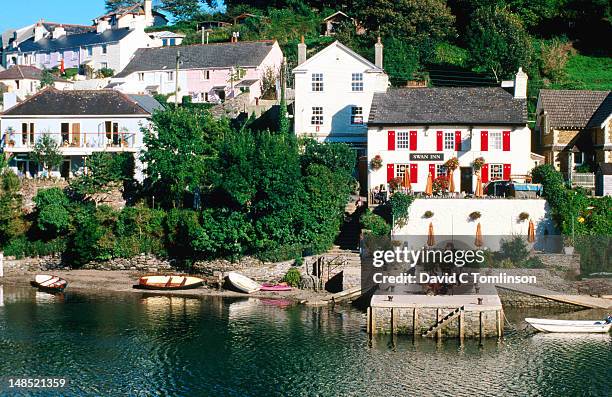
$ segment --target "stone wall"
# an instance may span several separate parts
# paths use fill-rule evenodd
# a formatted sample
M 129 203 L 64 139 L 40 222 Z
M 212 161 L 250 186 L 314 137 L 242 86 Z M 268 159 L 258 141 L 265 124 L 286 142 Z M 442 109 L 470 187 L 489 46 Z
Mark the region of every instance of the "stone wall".
M 542 261 L 546 269 L 561 270 L 570 271 L 578 275 L 580 274 L 580 255 L 578 254 L 569 255 L 561 254 L 546 254 L 538 253 L 533 256 L 538 257 Z
M 506 289 L 501 287 L 497 287 L 498 294 L 504 306 L 517 307 L 533 307 L 544 308 L 542 307 L 561 308 L 576 309 L 577 306 L 548 299 L 537 296 L 522 293 Z

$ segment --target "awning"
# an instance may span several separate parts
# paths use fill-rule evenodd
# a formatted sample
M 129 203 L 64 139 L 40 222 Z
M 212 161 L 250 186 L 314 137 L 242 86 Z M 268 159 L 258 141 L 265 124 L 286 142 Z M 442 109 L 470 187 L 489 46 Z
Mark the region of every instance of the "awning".
M 235 87 L 239 88 L 244 87 L 250 87 L 258 82 L 258 80 L 256 79 L 251 79 L 247 80 L 243 80 L 238 83 Z

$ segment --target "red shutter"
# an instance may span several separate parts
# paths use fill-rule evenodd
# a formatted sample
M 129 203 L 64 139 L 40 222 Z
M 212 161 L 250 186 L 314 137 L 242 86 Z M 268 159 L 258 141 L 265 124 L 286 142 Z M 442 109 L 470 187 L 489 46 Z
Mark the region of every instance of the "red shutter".
M 511 164 L 504 164 L 503 167 L 503 179 L 506 180 L 510 180 L 511 176 Z
M 455 131 L 455 150 L 457 151 L 461 151 L 461 131 Z
M 481 151 L 488 151 L 488 131 L 481 131 Z
M 388 150 L 393 151 L 391 150 L 395 150 L 395 131 L 388 131 Z
M 418 181 L 418 164 L 410 164 L 410 182 L 413 183 L 417 183 Z
M 418 150 L 417 149 L 417 131 L 410 131 L 410 135 L 409 150 L 414 151 Z
M 388 182 L 395 177 L 394 166 L 394 164 L 387 164 L 387 182 Z
M 510 151 L 510 131 L 503 131 L 503 151 Z
M 481 169 L 481 179 L 482 183 L 487 183 L 489 180 L 489 168 L 488 164 L 483 164 L 482 168 Z
M 437 151 L 443 151 L 443 131 L 437 131 Z
M 436 165 L 434 164 L 429 164 L 429 172 L 432 176 L 432 178 L 435 178 L 436 176 Z

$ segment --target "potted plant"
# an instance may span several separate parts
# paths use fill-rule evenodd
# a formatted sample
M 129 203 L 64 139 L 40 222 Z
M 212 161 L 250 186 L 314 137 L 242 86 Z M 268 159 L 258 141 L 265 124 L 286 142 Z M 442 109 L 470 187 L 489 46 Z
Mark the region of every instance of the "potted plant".
M 565 237 L 564 240 L 564 249 L 563 247 L 564 254 L 569 255 L 573 255 L 574 253 L 574 243 L 572 238 L 570 237 Z
M 472 164 L 473 168 L 476 173 L 479 173 L 485 163 L 485 159 L 483 157 L 479 157 L 475 159 L 474 160 Z
M 433 180 L 432 187 L 434 194 L 438 195 L 447 192 L 449 188 L 449 178 L 443 175 L 441 175 Z
M 477 211 L 475 211 L 469 214 L 469 219 L 472 221 L 474 221 L 480 218 L 481 218 L 481 212 Z
M 433 217 L 434 215 L 434 213 L 433 212 L 428 210 L 429 211 L 425 211 L 424 215 L 423 213 L 423 218 L 428 219 Z
M 399 190 L 402 184 L 402 178 L 398 177 L 394 178 L 389 181 L 389 186 L 392 191 L 394 191 Z
M 373 170 L 377 170 L 381 168 L 383 164 L 383 160 L 381 156 L 380 155 L 376 155 L 371 159 L 370 164 L 370 165 Z
M 525 212 L 521 212 L 518 217 L 519 221 L 519 222 L 523 222 L 529 219 L 529 213 Z

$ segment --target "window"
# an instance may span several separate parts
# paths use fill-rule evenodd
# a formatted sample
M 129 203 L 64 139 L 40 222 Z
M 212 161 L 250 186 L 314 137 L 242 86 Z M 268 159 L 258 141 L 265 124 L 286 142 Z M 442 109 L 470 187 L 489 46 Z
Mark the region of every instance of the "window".
M 93 55 L 93 47 L 87 47 L 87 55 L 88 57 L 92 57 Z
M 61 137 L 62 145 L 68 145 L 70 141 L 70 124 L 68 123 L 61 123 Z
M 64 52 L 62 51 L 60 52 L 59 52 L 58 56 L 58 60 L 60 60 L 60 61 L 64 59 Z
M 210 101 L 209 100 L 209 93 L 207 92 L 203 93 L 201 93 L 201 99 L 206 102 Z
M 584 153 L 580 152 L 577 152 L 573 153 L 573 161 L 575 165 L 582 165 L 584 162 Z
M 444 132 L 444 149 L 447 150 L 454 150 L 455 148 L 455 136 L 454 132 Z
M 209 80 L 210 78 L 210 71 L 208 70 L 204 70 L 206 71 L 202 71 L 202 79 L 205 80 Z
M 120 135 L 119 130 L 118 123 L 114 123 L 110 121 L 106 121 L 105 124 L 107 142 L 105 143 L 109 146 L 119 146 L 120 142 Z
M 363 90 L 363 73 L 352 73 L 352 78 L 351 87 L 352 91 L 357 92 L 362 92 Z
M 447 175 L 447 168 L 442 164 L 436 164 L 436 177 L 445 176 Z
M 490 176 L 489 179 L 491 181 L 497 180 L 501 180 L 503 177 L 503 164 L 490 164 L 489 167 Z
M 395 168 L 396 178 L 403 178 L 405 174 L 406 170 L 409 170 L 409 164 L 395 164 Z
M 106 62 L 102 62 L 101 65 L 101 69 L 108 69 L 108 63 Z
M 492 150 L 502 150 L 502 133 L 498 131 L 496 132 L 489 132 L 489 149 Z
M 166 72 L 167 80 L 168 81 L 174 81 L 174 72 L 172 71 L 168 72 Z
M 108 51 L 107 45 L 103 45 L 101 46 L 102 50 L 102 54 L 107 54 L 107 49 Z
M 314 125 L 322 125 L 323 123 L 323 108 L 321 107 L 312 107 L 312 111 L 311 124 Z
M 409 132 L 407 131 L 399 131 L 397 132 L 396 133 L 396 145 L 397 149 L 409 149 Z
M 22 123 L 22 143 L 25 147 L 25 145 L 29 145 L 33 146 L 35 142 L 34 135 L 34 123 Z
M 138 80 L 140 81 L 144 81 L 145 79 L 145 73 L 140 72 L 139 74 L 138 72 Z
M 168 46 L 168 40 L 166 39 L 162 39 L 162 46 Z
M 323 79 L 323 74 L 321 73 L 313 73 L 312 76 L 312 91 L 318 92 L 322 92 L 324 88 Z
M 363 111 L 362 107 L 351 107 L 351 124 L 356 125 L 362 125 L 363 123 Z
M 170 46 L 174 46 L 176 43 L 176 39 L 173 38 L 169 40 L 169 42 Z

